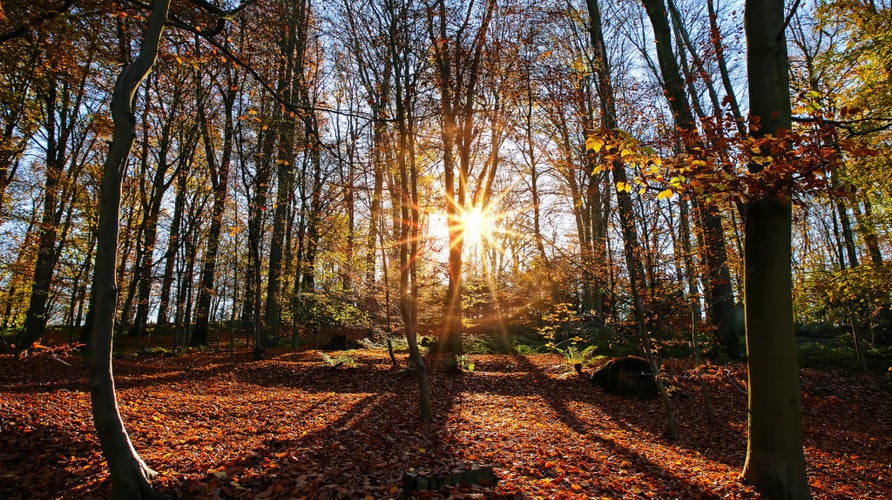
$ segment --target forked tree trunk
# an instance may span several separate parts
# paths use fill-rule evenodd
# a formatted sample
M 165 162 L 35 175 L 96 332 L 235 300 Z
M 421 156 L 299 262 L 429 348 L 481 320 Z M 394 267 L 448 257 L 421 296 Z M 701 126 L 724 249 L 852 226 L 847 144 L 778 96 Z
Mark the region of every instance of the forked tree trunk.
M 223 91 L 224 120 L 223 143 L 220 160 L 218 165 L 212 146 L 212 142 L 203 104 L 199 100 L 199 111 L 202 122 L 202 131 L 213 188 L 213 204 L 207 246 L 204 256 L 198 292 L 195 328 L 189 344 L 194 347 L 208 345 L 208 335 L 211 313 L 210 308 L 211 300 L 215 294 L 214 287 L 224 211 L 228 193 L 229 174 L 232 154 L 234 129 L 232 115 L 237 86 L 232 77 L 232 67 L 227 72 L 226 90 Z
M 113 137 L 104 166 L 101 183 L 97 250 L 93 286 L 94 313 L 91 341 L 92 352 L 89 363 L 89 381 L 94 422 L 102 450 L 109 467 L 112 484 L 112 498 L 124 500 L 162 497 L 148 482 L 156 473 L 148 468 L 132 445 L 118 409 L 112 371 L 112 338 L 115 316 L 117 289 L 115 277 L 116 271 L 118 230 L 122 180 L 127 158 L 135 138 L 135 118 L 133 110 L 133 99 L 137 88 L 153 67 L 158 51 L 158 47 L 171 0 L 153 0 L 152 9 L 139 54 L 134 61 L 123 69 L 116 82 L 112 98 L 111 109 L 114 125 Z
M 417 342 L 418 299 L 419 291 L 417 272 L 419 245 L 420 218 L 418 184 L 418 167 L 416 163 L 414 118 L 410 106 L 414 98 L 413 77 L 410 72 L 411 58 L 411 49 L 405 41 L 405 13 L 394 10 L 390 12 L 389 39 L 389 50 L 394 70 L 395 120 L 397 131 L 397 149 L 396 154 L 400 189 L 404 196 L 400 198 L 399 207 L 401 216 L 399 248 L 400 275 L 399 282 L 399 305 L 409 349 L 409 358 L 419 382 L 419 417 L 422 422 L 431 422 L 432 410 L 427 370 Z
M 811 499 L 807 481 L 803 445 L 799 374 L 793 330 L 791 250 L 792 211 L 789 193 L 783 192 L 748 201 L 746 205 L 745 236 L 745 305 L 749 392 L 747 455 L 742 477 L 753 484 L 770 499 Z M 745 22 L 750 109 L 752 115 L 761 119 L 761 128 L 750 133 L 757 137 L 791 128 L 791 106 L 789 92 L 789 65 L 786 46 L 784 0 L 746 0 Z M 758 171 L 762 166 L 750 164 L 751 171 Z

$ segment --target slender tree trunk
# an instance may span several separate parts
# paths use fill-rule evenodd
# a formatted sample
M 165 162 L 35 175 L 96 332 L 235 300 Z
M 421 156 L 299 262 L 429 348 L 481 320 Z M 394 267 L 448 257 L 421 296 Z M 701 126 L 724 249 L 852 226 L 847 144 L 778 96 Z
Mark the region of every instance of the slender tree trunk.
M 91 348 L 92 352 L 89 362 L 89 381 L 94 421 L 102 450 L 109 467 L 112 483 L 112 498 L 124 500 L 160 497 L 148 481 L 156 475 L 143 461 L 132 445 L 118 410 L 111 363 L 117 291 L 115 273 L 121 189 L 127 159 L 135 137 L 135 120 L 132 104 L 136 89 L 151 70 L 157 55 L 159 42 L 167 16 L 170 0 L 154 0 L 139 54 L 134 61 L 122 70 L 115 85 L 111 106 L 114 128 L 113 137 L 102 174 L 96 259 L 93 283 L 94 318 L 92 324 Z
M 46 105 L 46 165 L 44 185 L 43 215 L 38 227 L 37 254 L 32 281 L 30 298 L 23 329 L 16 342 L 16 355 L 27 349 L 36 341 L 44 335 L 46 327 L 48 306 L 53 276 L 59 255 L 57 247 L 58 222 L 57 213 L 67 144 L 65 131 L 58 131 L 57 116 L 58 109 L 56 82 L 51 82 L 47 94 L 43 99 Z
M 748 407 L 748 447 L 742 477 L 753 484 L 770 499 L 811 499 L 807 481 L 803 445 L 799 374 L 793 330 L 791 249 L 792 208 L 789 193 L 767 195 L 747 202 L 745 225 L 745 272 L 744 281 L 749 398 Z M 752 135 L 758 137 L 791 127 L 791 108 L 789 90 L 789 65 L 786 45 L 784 0 L 747 0 L 745 7 L 745 28 L 747 43 L 747 62 L 751 114 L 761 119 L 761 128 L 751 130 Z M 749 166 L 753 172 L 762 167 L 754 163 Z
M 869 200 L 865 199 L 863 203 L 864 208 L 863 213 L 858 207 L 858 202 L 853 204 L 857 227 L 863 238 L 872 262 L 875 265 L 881 265 L 884 261 L 879 245 L 875 223 L 873 217 L 873 212 L 872 205 Z
M 212 148 L 211 139 L 203 104 L 199 104 L 207 159 L 211 164 L 211 174 L 213 189 L 213 204 L 207 246 L 204 256 L 198 292 L 195 330 L 190 340 L 190 346 L 207 345 L 211 299 L 215 293 L 216 266 L 223 223 L 223 214 L 228 193 L 229 175 L 233 145 L 233 121 L 232 116 L 237 87 L 231 75 L 232 69 L 227 67 L 228 76 L 223 94 L 224 120 L 223 142 L 219 166 Z
M 713 203 L 707 200 L 695 200 L 703 229 L 705 261 L 707 265 L 706 279 L 710 288 L 711 303 L 706 305 L 716 329 L 716 340 L 721 349 L 732 359 L 740 359 L 740 347 L 734 326 L 734 301 L 730 275 L 727 265 L 727 252 L 720 213 Z M 670 24 L 663 0 L 643 0 L 651 22 L 657 47 L 657 53 L 666 96 L 687 153 L 695 157 L 701 156 L 704 146 L 696 127 L 693 113 L 685 94 L 683 77 L 672 49 Z
M 672 405 L 662 381 L 661 371 L 656 359 L 647 327 L 646 317 L 640 295 L 640 286 L 644 285 L 644 271 L 638 257 L 640 253 L 640 244 L 633 218 L 634 213 L 629 192 L 617 189 L 618 208 L 624 245 L 624 253 L 628 271 L 633 305 L 633 312 L 638 329 L 638 337 L 654 375 L 658 391 L 666 413 L 668 435 L 671 440 L 677 439 L 677 428 Z M 604 40 L 601 16 L 598 0 L 586 0 L 590 20 L 589 30 L 592 44 L 595 50 L 594 68 L 598 81 L 598 94 L 601 105 L 602 129 L 607 133 L 617 129 L 617 117 L 606 47 Z M 624 165 L 620 159 L 615 159 L 612 165 L 612 174 L 615 185 L 628 183 Z
M 279 140 L 277 155 L 277 189 L 270 246 L 265 318 L 269 336 L 277 340 L 280 334 L 282 310 L 282 277 L 284 273 L 284 252 L 283 241 L 289 229 L 289 213 L 293 202 L 295 147 L 295 131 L 298 125 L 298 121 L 294 113 L 282 114 L 278 132 Z M 279 93 L 285 101 L 290 102 L 296 97 L 305 93 L 301 88 L 307 85 L 304 69 L 307 43 L 306 27 L 310 13 L 309 0 L 295 2 L 286 8 L 283 16 L 286 22 L 279 44 L 283 59 L 279 80 Z
M 174 280 L 174 271 L 180 244 L 179 235 L 185 207 L 186 183 L 188 176 L 185 168 L 179 168 L 175 176 L 177 181 L 176 192 L 172 219 L 169 231 L 168 242 L 165 253 L 165 265 L 161 282 L 161 290 L 156 325 L 161 328 L 169 323 L 168 311 L 172 287 Z

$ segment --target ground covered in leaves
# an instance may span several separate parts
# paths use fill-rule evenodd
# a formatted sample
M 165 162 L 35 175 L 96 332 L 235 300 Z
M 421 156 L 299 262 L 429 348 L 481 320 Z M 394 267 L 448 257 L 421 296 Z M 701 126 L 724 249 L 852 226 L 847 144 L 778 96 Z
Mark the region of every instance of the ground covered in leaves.
M 435 369 L 431 380 L 435 416 L 432 423 L 420 424 L 416 417 L 416 380 L 392 371 L 385 352 L 355 351 L 356 368 L 334 370 L 324 365 L 318 352 L 269 352 L 267 361 L 252 361 L 248 352 L 190 354 L 177 357 L 114 361 L 120 408 L 136 448 L 159 475 L 155 483 L 162 492 L 183 498 L 401 498 L 404 474 L 434 475 L 492 465 L 499 483 L 450 492 L 459 498 L 757 498 L 755 491 L 737 480 L 745 455 L 745 374 L 742 366 L 710 367 L 704 374 L 717 418 L 714 425 L 707 424 L 699 389 L 687 362 L 667 361 L 680 436 L 673 444 L 664 437 L 664 414 L 660 401 L 642 401 L 609 395 L 576 376 L 566 377 L 560 358 L 548 355 L 524 356 L 501 355 L 469 356 L 475 370 L 455 376 Z M 107 498 L 111 488 L 92 425 L 84 365 L 77 355 L 46 354 L 20 360 L 0 355 L 0 498 Z M 802 377 L 807 462 L 811 489 L 816 498 L 889 498 L 892 487 L 892 383 L 888 376 L 803 370 Z

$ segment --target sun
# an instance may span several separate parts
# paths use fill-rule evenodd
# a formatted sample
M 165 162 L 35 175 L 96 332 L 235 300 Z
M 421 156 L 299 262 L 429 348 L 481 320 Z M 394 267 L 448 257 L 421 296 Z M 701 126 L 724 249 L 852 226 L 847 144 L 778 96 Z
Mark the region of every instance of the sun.
M 491 244 L 495 242 L 499 216 L 493 212 L 490 207 L 483 207 L 475 205 L 461 211 L 458 215 L 458 228 L 461 232 L 462 236 L 462 241 L 468 246 L 473 247 L 482 244 Z
M 464 240 L 468 243 L 472 245 L 479 243 L 485 238 L 489 237 L 488 230 L 488 221 L 483 209 L 479 206 L 475 206 L 470 209 L 465 211 L 461 214 L 460 223 L 462 230 Z

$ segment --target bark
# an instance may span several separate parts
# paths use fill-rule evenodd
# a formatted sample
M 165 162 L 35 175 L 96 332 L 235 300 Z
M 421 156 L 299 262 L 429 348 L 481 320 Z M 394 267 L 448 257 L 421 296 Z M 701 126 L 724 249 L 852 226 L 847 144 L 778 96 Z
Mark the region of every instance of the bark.
M 168 311 L 171 291 L 174 279 L 174 269 L 180 244 L 179 237 L 185 206 L 186 186 L 187 176 L 186 169 L 180 168 L 176 174 L 177 186 L 172 219 L 169 231 L 168 242 L 165 254 L 165 265 L 161 282 L 161 291 L 156 325 L 160 327 L 165 326 L 169 323 Z
M 872 262 L 875 265 L 882 265 L 884 260 L 880 249 L 876 227 L 873 215 L 872 203 L 866 199 L 862 202 L 864 207 L 863 213 L 858 207 L 858 202 L 854 203 L 853 207 L 856 215 L 856 225 L 863 238 Z
M 745 237 L 745 311 L 749 392 L 748 405 L 748 447 L 742 477 L 753 484 L 770 499 L 800 499 L 811 498 L 807 481 L 803 446 L 799 375 L 793 329 L 791 249 L 792 209 L 790 193 L 776 193 L 746 202 Z M 761 119 L 761 128 L 750 132 L 756 137 L 791 127 L 791 108 L 789 92 L 789 65 L 786 46 L 784 0 L 746 0 L 745 25 L 750 108 L 752 115 Z M 762 167 L 752 163 L 749 168 L 755 172 Z
M 849 268 L 855 268 L 859 265 L 851 221 L 848 215 L 848 212 L 842 200 L 836 200 L 834 203 L 839 217 L 840 227 L 842 234 L 844 247 L 848 262 Z
M 275 139 L 275 134 L 270 130 L 261 133 L 258 139 L 261 145 L 259 153 L 256 158 L 256 170 L 252 181 L 247 178 L 251 175 L 244 169 L 247 162 L 243 162 L 243 185 L 248 186 L 253 185 L 253 193 L 248 190 L 249 219 L 248 224 L 248 248 L 249 260 L 245 307 L 243 314 L 243 320 L 249 327 L 254 344 L 254 357 L 261 360 L 266 342 L 263 335 L 261 317 L 262 292 L 261 287 L 261 248 L 263 228 L 262 226 L 267 203 L 270 179 L 272 171 L 271 161 Z M 278 121 L 277 112 L 272 112 L 271 120 Z
M 399 200 L 401 218 L 399 248 L 400 275 L 399 286 L 399 307 L 404 324 L 410 359 L 419 382 L 419 417 L 422 422 L 429 422 L 432 417 L 430 393 L 426 367 L 417 342 L 418 299 L 419 291 L 417 268 L 419 248 L 420 216 L 418 186 L 418 169 L 415 151 L 415 125 L 411 105 L 415 97 L 413 75 L 410 69 L 412 49 L 409 45 L 405 24 L 407 9 L 404 5 L 400 11 L 394 10 L 390 12 L 389 42 L 390 56 L 393 63 L 394 75 L 395 116 L 397 131 L 397 148 L 396 155 L 400 189 L 403 195 Z
M 228 76 L 223 93 L 224 120 L 223 141 L 219 165 L 211 145 L 212 144 L 203 104 L 200 100 L 199 111 L 201 116 L 204 140 L 206 149 L 206 157 L 210 165 L 213 193 L 213 204 L 207 246 L 204 256 L 198 293 L 196 315 L 196 324 L 189 342 L 192 347 L 207 345 L 211 299 L 215 294 L 215 286 L 216 268 L 223 221 L 223 214 L 228 193 L 228 185 L 233 145 L 233 123 L 232 116 L 237 87 L 231 75 L 232 68 L 227 67 Z
M 112 498 L 122 500 L 160 497 L 148 481 L 156 475 L 143 461 L 132 445 L 118 409 L 111 363 L 117 289 L 115 275 L 121 188 L 127 158 L 135 138 L 135 119 L 132 105 L 135 92 L 154 64 L 158 51 L 158 46 L 167 16 L 170 0 L 154 0 L 138 57 L 122 70 L 115 85 L 111 106 L 114 128 L 113 137 L 102 173 L 96 258 L 93 285 L 94 318 L 92 322 L 91 355 L 89 362 L 89 381 L 94 421 L 103 454 L 108 464 L 112 481 Z
M 279 140 L 277 155 L 277 188 L 269 255 L 269 268 L 267 284 L 266 312 L 265 316 L 269 337 L 278 339 L 281 326 L 281 313 L 282 277 L 284 269 L 284 254 L 283 241 L 288 230 L 289 214 L 293 200 L 295 148 L 295 130 L 298 125 L 296 116 L 292 113 L 282 115 L 278 130 Z M 290 102 L 301 93 L 300 88 L 307 85 L 304 69 L 307 44 L 306 27 L 310 14 L 310 1 L 298 1 L 287 8 L 285 13 L 286 23 L 279 44 L 284 59 L 279 82 L 279 92 L 285 102 Z
M 658 391 L 666 413 L 669 438 L 674 441 L 677 437 L 677 427 L 675 422 L 674 411 L 663 383 L 660 368 L 656 360 L 639 291 L 641 286 L 647 286 L 644 282 L 644 269 L 639 258 L 641 247 L 634 220 L 632 201 L 628 192 L 617 190 L 618 209 L 624 246 L 624 254 L 628 271 L 631 291 L 633 311 L 638 330 L 638 337 L 654 375 Z M 598 0 L 586 0 L 590 22 L 589 29 L 592 45 L 595 51 L 594 68 L 598 81 L 597 89 L 601 107 L 602 128 L 606 132 L 616 130 L 618 125 L 616 111 L 615 96 L 610 76 L 610 71 L 603 34 L 601 15 Z M 615 185 L 628 182 L 624 165 L 620 159 L 615 159 L 612 166 L 612 174 Z
M 718 209 L 711 201 L 694 199 L 703 231 L 704 249 L 704 258 L 706 265 L 706 279 L 710 288 L 711 303 L 707 303 L 707 309 L 710 313 L 710 318 L 716 328 L 716 342 L 721 350 L 732 359 L 740 359 L 740 347 L 734 326 L 734 299 L 729 270 L 727 266 L 727 251 L 722 225 L 722 219 Z M 658 58 L 666 96 L 687 153 L 695 157 L 702 157 L 704 146 L 696 127 L 694 116 L 685 93 L 684 80 L 672 50 L 671 41 L 671 29 L 663 0 L 643 0 L 653 28 Z

